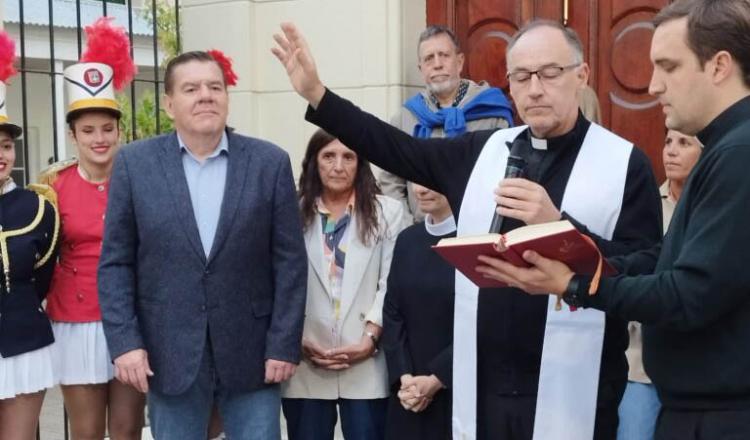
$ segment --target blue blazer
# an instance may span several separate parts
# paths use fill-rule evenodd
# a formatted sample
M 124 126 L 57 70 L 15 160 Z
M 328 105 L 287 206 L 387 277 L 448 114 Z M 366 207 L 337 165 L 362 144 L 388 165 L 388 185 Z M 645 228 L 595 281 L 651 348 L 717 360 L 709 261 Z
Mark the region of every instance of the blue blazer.
M 306 293 L 307 265 L 304 241 L 289 157 L 283 150 L 265 141 L 229 133 L 227 180 L 216 235 L 208 259 L 203 251 L 189 193 L 176 133 L 127 144 L 117 155 L 112 172 L 103 245 L 98 274 L 98 287 L 106 338 L 112 360 L 128 351 L 140 348 L 147 350 L 154 376 L 150 378 L 150 386 L 160 393 L 175 395 L 183 392 L 195 381 L 209 336 L 216 372 L 223 386 L 240 391 L 250 391 L 264 386 L 264 366 L 266 358 L 299 363 Z

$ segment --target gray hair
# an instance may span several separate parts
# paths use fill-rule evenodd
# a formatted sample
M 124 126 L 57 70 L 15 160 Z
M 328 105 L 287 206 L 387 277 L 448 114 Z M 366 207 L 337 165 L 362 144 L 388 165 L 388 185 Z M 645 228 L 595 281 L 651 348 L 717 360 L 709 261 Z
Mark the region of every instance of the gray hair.
M 572 29 L 564 26 L 560 23 L 556 21 L 545 19 L 534 19 L 526 24 L 514 34 L 506 49 L 506 61 L 511 50 L 522 36 L 533 29 L 544 27 L 548 27 L 559 30 L 562 32 L 573 53 L 573 63 L 583 63 L 584 59 L 582 42 L 576 32 Z
M 457 53 L 461 53 L 461 49 L 459 41 L 454 32 L 447 27 L 442 25 L 430 25 L 423 31 L 421 33 L 418 40 L 417 54 L 419 54 L 419 49 L 422 43 L 427 40 L 436 36 L 441 35 L 447 35 L 453 44 Z

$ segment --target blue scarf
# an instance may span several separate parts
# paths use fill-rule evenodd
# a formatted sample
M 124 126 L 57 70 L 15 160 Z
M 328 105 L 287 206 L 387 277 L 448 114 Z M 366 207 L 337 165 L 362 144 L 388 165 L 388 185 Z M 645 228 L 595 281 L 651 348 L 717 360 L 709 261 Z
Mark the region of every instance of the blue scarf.
M 489 118 L 502 118 L 509 122 L 509 127 L 513 126 L 512 112 L 510 104 L 501 90 L 497 88 L 488 88 L 477 95 L 468 103 L 462 107 L 454 107 L 442 108 L 434 113 L 427 105 L 422 94 L 417 94 L 405 102 L 404 106 L 414 114 L 418 121 L 414 128 L 413 136 L 419 138 L 429 138 L 434 127 L 443 127 L 447 137 L 453 137 L 465 133 L 467 121 Z

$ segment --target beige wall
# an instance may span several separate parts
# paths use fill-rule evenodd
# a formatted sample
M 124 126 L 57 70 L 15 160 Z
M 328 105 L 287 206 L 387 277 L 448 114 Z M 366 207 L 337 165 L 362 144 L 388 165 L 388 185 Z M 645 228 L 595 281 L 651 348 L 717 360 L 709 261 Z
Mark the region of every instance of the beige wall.
M 279 32 L 279 22 L 294 21 L 306 36 L 316 59 L 321 78 L 327 86 L 383 119 L 387 119 L 398 110 L 404 100 L 416 91 L 421 82 L 416 66 L 416 41 L 426 22 L 425 0 L 184 0 L 180 2 L 184 50 L 220 48 L 234 59 L 236 71 L 240 78 L 237 86 L 231 90 L 230 124 L 242 133 L 272 141 L 288 151 L 297 173 L 307 140 L 315 128 L 303 119 L 306 104 L 291 89 L 283 69 L 270 51 L 273 33 Z

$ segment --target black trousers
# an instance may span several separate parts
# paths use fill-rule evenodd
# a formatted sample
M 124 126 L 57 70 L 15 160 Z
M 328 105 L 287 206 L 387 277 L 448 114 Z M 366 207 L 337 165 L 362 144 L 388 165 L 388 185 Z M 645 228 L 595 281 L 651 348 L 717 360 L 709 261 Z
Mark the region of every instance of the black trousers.
M 477 407 L 477 440 L 532 440 L 536 405 L 536 396 L 511 396 L 479 392 Z M 602 406 L 597 408 L 594 432 L 594 440 L 615 440 L 618 426 L 618 406 L 616 402 L 611 405 Z
M 750 409 L 740 410 L 708 411 L 696 411 L 676 410 L 663 408 L 658 418 L 655 436 L 655 440 L 745 440 L 750 439 Z

